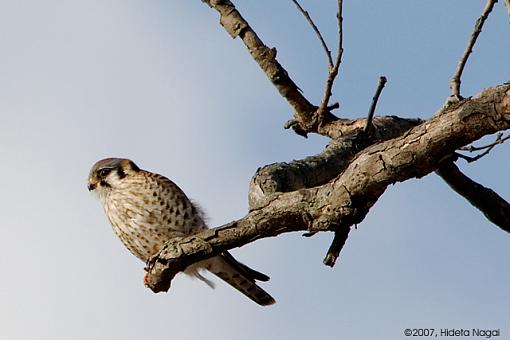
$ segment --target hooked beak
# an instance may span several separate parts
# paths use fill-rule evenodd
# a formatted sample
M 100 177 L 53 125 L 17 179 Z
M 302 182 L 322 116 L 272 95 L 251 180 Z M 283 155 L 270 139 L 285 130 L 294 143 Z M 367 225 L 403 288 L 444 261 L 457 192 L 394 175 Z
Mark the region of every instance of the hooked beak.
M 96 184 L 89 183 L 87 187 L 89 191 L 93 191 L 96 187 Z

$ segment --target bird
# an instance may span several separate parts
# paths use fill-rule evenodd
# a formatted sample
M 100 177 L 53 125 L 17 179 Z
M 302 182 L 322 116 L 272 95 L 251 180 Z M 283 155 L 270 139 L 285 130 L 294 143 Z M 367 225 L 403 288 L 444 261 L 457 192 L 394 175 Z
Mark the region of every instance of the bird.
M 115 233 L 130 252 L 142 261 L 146 262 L 161 250 L 165 242 L 173 238 L 189 236 L 208 228 L 205 221 L 205 217 L 200 207 L 189 199 L 186 195 L 173 181 L 162 175 L 141 169 L 132 160 L 121 158 L 107 158 L 98 161 L 92 166 L 88 178 L 88 190 L 97 194 L 107 217 Z M 198 278 L 214 289 L 214 283 L 202 275 L 203 270 L 207 270 L 226 282 L 256 303 L 263 306 L 275 304 L 274 298 L 257 285 L 256 281 L 268 281 L 269 277 L 237 261 L 227 250 L 218 255 L 196 263 L 186 268 L 183 273 Z

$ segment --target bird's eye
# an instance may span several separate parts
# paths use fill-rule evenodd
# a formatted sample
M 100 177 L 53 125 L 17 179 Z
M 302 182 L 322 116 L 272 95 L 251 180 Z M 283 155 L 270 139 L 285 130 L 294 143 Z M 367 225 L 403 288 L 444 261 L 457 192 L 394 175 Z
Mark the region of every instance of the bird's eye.
M 110 173 L 112 169 L 108 168 L 103 168 L 98 171 L 99 176 L 101 177 L 105 177 Z

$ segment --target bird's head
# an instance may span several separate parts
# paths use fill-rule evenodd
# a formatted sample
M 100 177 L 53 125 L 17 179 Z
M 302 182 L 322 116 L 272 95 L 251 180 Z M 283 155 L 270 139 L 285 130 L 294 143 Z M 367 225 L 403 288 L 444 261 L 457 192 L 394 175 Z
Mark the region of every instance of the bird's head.
M 106 189 L 115 188 L 121 180 L 122 181 L 125 177 L 140 171 L 137 165 L 129 159 L 112 158 L 108 158 L 96 162 L 90 171 L 88 179 L 88 190 L 92 192 L 96 190 L 100 192 Z

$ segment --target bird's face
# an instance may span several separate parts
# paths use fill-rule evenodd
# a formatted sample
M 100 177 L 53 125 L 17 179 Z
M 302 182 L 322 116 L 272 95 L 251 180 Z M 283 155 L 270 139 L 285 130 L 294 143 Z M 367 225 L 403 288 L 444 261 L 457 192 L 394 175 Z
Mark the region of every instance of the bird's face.
M 141 170 L 130 159 L 108 158 L 96 162 L 89 173 L 88 182 L 88 190 L 97 192 L 100 196 L 105 193 L 118 187 L 122 180 L 128 176 L 132 175 Z

